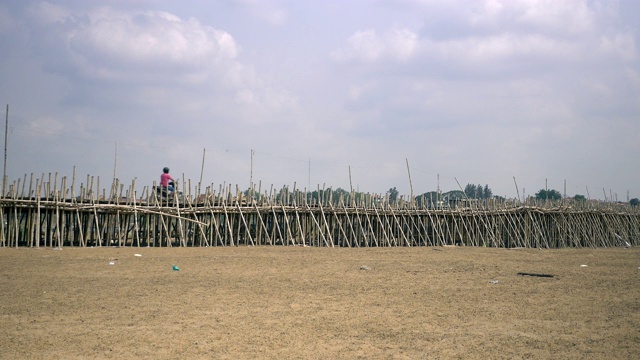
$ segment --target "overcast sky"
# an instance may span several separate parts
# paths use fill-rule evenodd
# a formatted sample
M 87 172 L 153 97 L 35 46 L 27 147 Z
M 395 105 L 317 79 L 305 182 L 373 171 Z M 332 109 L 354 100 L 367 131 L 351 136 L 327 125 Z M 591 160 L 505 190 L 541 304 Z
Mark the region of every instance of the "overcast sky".
M 49 1 L 11 0 L 0 3 L 0 104 L 9 106 L 7 175 L 11 181 L 33 173 L 38 177 L 50 172 L 71 178 L 75 165 L 78 182 L 86 182 L 87 174 L 98 176 L 107 187 L 114 175 L 127 185 L 136 179 L 138 191 L 158 180 L 163 166 L 170 166 L 173 177 L 199 182 L 204 157 L 203 186 L 226 183 L 248 188 L 251 177 L 264 188 L 297 185 L 299 189 L 321 186 L 382 193 L 395 186 L 404 195 L 411 193 L 407 165 L 408 161 L 414 195 L 437 189 L 454 190 L 469 183 L 489 185 L 497 196 L 516 197 L 515 176 L 520 194 L 532 195 L 546 186 L 568 194 L 601 198 L 616 193 L 619 201 L 640 196 L 640 1 L 447 1 L 413 0 L 379 1 L 140 0 L 116 1 L 83 0 Z

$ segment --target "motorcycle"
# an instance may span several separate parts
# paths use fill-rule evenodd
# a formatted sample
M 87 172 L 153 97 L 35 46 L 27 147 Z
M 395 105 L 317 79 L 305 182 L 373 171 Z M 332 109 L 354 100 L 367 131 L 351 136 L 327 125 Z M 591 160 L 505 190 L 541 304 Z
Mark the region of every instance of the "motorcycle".
M 157 197 L 160 202 L 165 203 L 173 203 L 174 199 L 178 201 L 178 203 L 183 203 L 184 199 L 183 193 L 177 189 L 177 187 L 172 180 L 168 185 L 168 187 L 160 186 L 154 186 L 154 193 Z M 172 186 L 173 191 L 168 190 Z

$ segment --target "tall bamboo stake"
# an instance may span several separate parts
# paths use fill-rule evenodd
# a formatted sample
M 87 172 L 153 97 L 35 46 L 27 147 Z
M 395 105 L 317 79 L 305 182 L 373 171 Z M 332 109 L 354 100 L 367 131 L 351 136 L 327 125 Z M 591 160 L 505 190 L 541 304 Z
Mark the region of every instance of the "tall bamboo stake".
M 8 135 L 8 130 L 9 108 L 9 104 L 7 104 L 6 109 L 5 135 L 4 150 L 4 163 L 3 178 L 2 193 L 2 197 L 6 196 L 6 187 L 7 177 L 6 173 L 7 169 L 7 157 Z

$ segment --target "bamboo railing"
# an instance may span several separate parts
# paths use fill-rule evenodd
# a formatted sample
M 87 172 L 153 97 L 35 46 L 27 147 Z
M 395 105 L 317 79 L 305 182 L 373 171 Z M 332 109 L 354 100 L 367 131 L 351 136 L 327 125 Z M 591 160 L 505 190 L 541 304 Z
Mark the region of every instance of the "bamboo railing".
M 549 202 L 487 201 L 470 205 L 434 208 L 414 199 L 392 201 L 385 195 L 347 193 L 334 198 L 331 191 L 317 191 L 322 196 L 312 199 L 309 192 L 286 188 L 261 192 L 261 185 L 252 188 L 248 196 L 236 186 L 234 192 L 231 185 L 208 186 L 202 191 L 199 183 L 193 195 L 190 181 L 181 185 L 188 193 L 170 198 L 160 198 L 152 187 L 145 187 L 138 194 L 135 179 L 127 188 L 116 179 L 109 190 L 101 189 L 99 178 L 88 177 L 75 194 L 75 175 L 70 185 L 67 179 L 50 175 L 36 180 L 31 174 L 27 188 L 27 176 L 13 183 L 0 201 L 0 247 L 92 247 L 109 246 L 158 247 L 261 246 L 266 245 L 335 247 L 444 246 L 449 245 L 512 248 L 564 248 L 636 246 L 640 244 L 640 211 L 628 205 L 614 203 L 561 201 Z

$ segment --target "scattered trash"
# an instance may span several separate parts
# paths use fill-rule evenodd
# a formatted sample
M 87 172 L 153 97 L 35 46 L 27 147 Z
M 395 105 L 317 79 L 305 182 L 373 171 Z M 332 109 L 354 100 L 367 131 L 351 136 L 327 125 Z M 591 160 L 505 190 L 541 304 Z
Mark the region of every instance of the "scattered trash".
M 174 265 L 173 264 L 172 270 L 177 271 L 179 271 L 180 270 L 178 266 Z
M 139 257 L 143 256 L 140 254 L 134 254 L 134 256 Z
M 588 265 L 583 264 L 581 265 L 579 266 L 581 267 L 587 267 Z
M 114 261 L 110 261 L 109 264 L 110 265 L 115 265 L 115 262 Z
M 517 275 L 524 276 L 542 277 L 554 277 L 554 275 L 548 274 L 530 273 L 518 272 Z
M 54 250 L 61 250 L 63 249 L 59 247 L 55 247 L 55 248 L 52 249 Z
M 493 284 L 497 284 L 500 282 L 497 280 L 491 280 L 493 281 L 489 281 L 489 283 Z
M 370 267 L 363 265 L 360 267 L 360 270 L 370 270 Z

